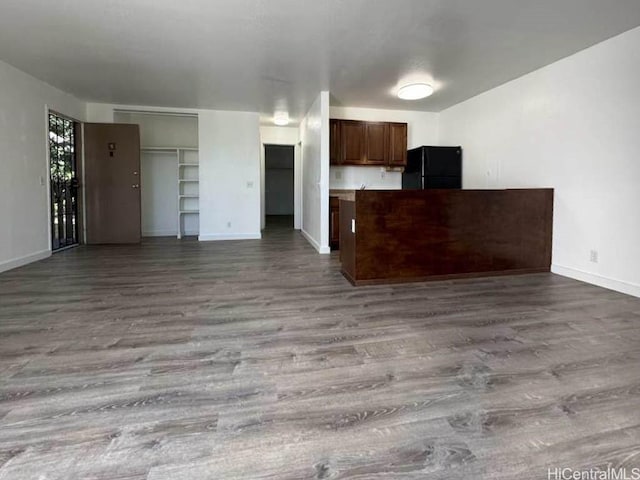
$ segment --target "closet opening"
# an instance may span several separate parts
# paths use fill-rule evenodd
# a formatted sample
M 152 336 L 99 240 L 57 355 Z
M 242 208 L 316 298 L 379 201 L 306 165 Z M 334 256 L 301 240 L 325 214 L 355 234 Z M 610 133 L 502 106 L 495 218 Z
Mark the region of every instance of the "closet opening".
M 115 123 L 131 123 L 139 125 L 141 149 L 141 176 L 140 180 L 142 221 L 142 237 L 163 237 L 174 236 L 179 239 L 198 236 L 200 231 L 199 214 L 200 208 L 198 130 L 198 114 L 163 112 L 116 110 L 114 116 Z

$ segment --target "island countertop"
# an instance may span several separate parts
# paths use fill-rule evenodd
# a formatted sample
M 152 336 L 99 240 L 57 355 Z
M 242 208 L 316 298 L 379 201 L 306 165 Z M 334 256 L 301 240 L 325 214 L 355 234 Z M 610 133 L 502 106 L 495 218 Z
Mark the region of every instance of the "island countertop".
M 332 189 L 328 192 L 330 197 L 336 197 L 341 200 L 345 200 L 354 201 L 355 199 L 355 189 Z

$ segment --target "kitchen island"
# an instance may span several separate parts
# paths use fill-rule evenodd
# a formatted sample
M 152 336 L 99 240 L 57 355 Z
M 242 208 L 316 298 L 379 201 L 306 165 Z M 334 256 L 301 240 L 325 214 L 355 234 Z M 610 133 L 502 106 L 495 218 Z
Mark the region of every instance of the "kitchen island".
M 355 192 L 354 200 L 340 200 L 340 256 L 343 274 L 353 285 L 360 285 L 541 272 L 550 271 L 552 241 L 553 189 L 507 189 L 503 190 L 360 190 Z

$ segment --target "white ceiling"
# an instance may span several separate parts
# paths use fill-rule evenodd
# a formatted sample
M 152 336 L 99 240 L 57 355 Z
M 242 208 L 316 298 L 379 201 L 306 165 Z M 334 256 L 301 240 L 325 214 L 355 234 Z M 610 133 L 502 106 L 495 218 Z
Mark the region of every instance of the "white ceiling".
M 258 111 L 267 116 L 280 107 L 289 111 L 294 120 L 304 114 L 320 90 L 330 90 L 334 105 L 437 111 L 620 33 L 640 25 L 640 0 L 106 0 L 2 0 L 0 19 L 0 59 L 85 100 L 123 104 Z M 428 79 L 436 88 L 436 93 L 425 101 L 409 102 L 395 98 L 394 89 L 406 79 Z

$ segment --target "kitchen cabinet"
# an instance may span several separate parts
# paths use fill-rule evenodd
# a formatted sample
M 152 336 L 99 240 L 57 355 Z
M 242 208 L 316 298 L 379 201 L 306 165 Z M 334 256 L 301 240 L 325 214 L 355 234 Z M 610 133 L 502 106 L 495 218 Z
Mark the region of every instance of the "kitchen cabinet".
M 401 167 L 406 166 L 407 136 L 407 124 L 394 122 L 369 122 L 365 121 L 330 119 L 330 165 L 368 166 Z
M 339 120 L 334 119 L 330 119 L 330 165 L 338 165 L 342 163 L 342 159 L 340 154 L 341 150 L 340 145 L 341 137 L 341 133 L 340 128 L 341 124 Z
M 401 167 L 406 166 L 407 160 L 407 123 L 389 123 L 389 152 L 388 165 L 392 167 Z
M 339 231 L 339 197 L 330 196 L 330 247 L 335 250 L 339 248 L 339 240 L 340 236 Z
M 389 124 L 382 122 L 365 122 L 365 145 L 366 153 L 364 163 L 368 165 L 387 165 L 389 157 Z
M 358 165 L 365 164 L 366 158 L 366 147 L 365 143 L 366 133 L 366 127 L 365 122 L 360 121 L 340 120 L 340 130 L 341 164 L 350 165 Z

